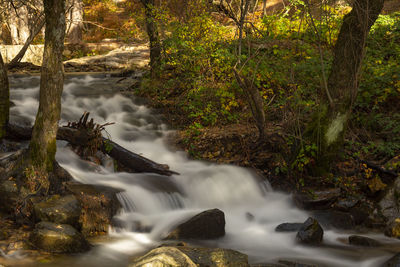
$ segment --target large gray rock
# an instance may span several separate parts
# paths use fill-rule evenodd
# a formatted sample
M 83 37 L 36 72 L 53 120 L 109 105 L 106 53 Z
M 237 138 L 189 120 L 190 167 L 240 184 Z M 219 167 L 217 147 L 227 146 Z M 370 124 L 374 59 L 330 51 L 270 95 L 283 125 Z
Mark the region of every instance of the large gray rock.
M 71 195 L 63 196 L 56 195 L 45 201 L 38 203 L 34 205 L 35 217 L 41 221 L 48 221 L 61 224 L 68 224 L 72 225 L 77 226 L 79 225 L 78 221 L 81 213 L 81 206 L 75 196 Z
M 221 210 L 217 209 L 212 209 L 200 213 L 193 217 L 187 221 L 179 225 L 174 229 L 170 232 L 166 239 L 212 239 L 221 237 L 225 235 L 225 219 L 224 214 Z
M 296 240 L 300 243 L 314 245 L 319 244 L 322 242 L 323 236 L 323 230 L 318 221 L 313 218 L 309 217 L 304 223 L 300 230 L 298 232 L 296 236 Z
M 129 267 L 179 267 L 183 266 L 188 267 L 206 266 L 211 267 L 249 267 L 247 255 L 241 253 L 233 250 L 216 248 L 203 248 L 181 247 L 160 247 L 150 251 L 150 252 L 143 256 L 133 260 Z
M 49 252 L 56 253 L 76 253 L 83 252 L 89 250 L 90 246 L 81 233 L 79 233 L 76 229 L 69 225 L 63 224 L 59 224 L 48 222 L 39 222 L 36 226 L 29 238 L 30 243 L 35 247 Z
M 331 189 L 322 191 L 315 191 L 311 193 L 297 193 L 293 195 L 293 199 L 297 206 L 303 209 L 310 210 L 318 210 L 330 208 L 333 203 L 339 198 L 341 194 L 340 189 L 336 188 L 335 189 Z
M 283 223 L 279 225 L 275 228 L 276 233 L 277 232 L 296 232 L 300 230 L 303 225 L 303 223 Z

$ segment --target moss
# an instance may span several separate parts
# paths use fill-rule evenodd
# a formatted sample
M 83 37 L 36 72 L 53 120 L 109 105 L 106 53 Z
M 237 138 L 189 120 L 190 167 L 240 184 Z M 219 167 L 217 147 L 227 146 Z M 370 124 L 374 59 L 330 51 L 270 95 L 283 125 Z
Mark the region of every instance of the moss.
M 47 149 L 46 162 L 46 170 L 49 172 L 53 171 L 54 164 L 57 147 L 55 138 L 48 143 Z

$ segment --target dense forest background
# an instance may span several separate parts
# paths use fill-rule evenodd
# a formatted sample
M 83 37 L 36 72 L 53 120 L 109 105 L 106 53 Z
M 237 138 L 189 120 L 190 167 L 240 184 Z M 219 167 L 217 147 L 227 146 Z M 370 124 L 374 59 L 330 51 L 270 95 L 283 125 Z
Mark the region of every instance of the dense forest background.
M 340 57 L 349 64 L 360 64 L 361 72 L 355 71 L 352 79 L 353 85 L 342 85 L 350 80 L 339 76 L 332 78 L 335 48 L 344 19 L 357 2 L 372 4 L 384 1 L 318 1 L 300 0 L 278 1 L 237 0 L 223 1 L 215 0 L 169 1 L 155 0 L 127 1 L 69 0 L 67 4 L 67 42 L 77 46 L 64 54 L 64 59 L 100 54 L 102 51 L 82 49 L 82 44 L 108 42 L 137 43 L 150 41 L 151 71 L 134 90 L 137 94 L 151 99 L 153 107 L 162 108 L 169 122 L 180 130 L 175 142 L 184 147 L 193 157 L 254 167 L 281 187 L 296 188 L 319 184 L 343 188 L 351 192 L 356 188 L 365 188 L 375 194 L 386 186 L 377 173 L 372 176 L 372 166 L 393 171 L 399 170 L 400 132 L 399 96 L 400 92 L 400 2 L 387 0 L 373 25 L 365 42 L 361 38 L 356 46 L 360 48 L 353 62 L 344 54 Z M 39 4 L 34 1 L 14 1 L 21 5 L 12 7 L 5 0 L 9 12 L 3 12 L 2 40 L 4 44 L 23 44 L 19 37 L 32 35 L 41 21 Z M 343 137 L 332 150 L 324 140 L 331 110 L 335 110 L 331 95 L 347 105 L 345 113 L 347 117 L 343 124 Z M 44 39 L 43 30 L 33 40 L 33 44 L 42 44 Z M 351 91 L 355 87 L 350 100 L 342 98 L 338 92 Z M 22 12 L 28 12 L 31 16 L 23 16 Z

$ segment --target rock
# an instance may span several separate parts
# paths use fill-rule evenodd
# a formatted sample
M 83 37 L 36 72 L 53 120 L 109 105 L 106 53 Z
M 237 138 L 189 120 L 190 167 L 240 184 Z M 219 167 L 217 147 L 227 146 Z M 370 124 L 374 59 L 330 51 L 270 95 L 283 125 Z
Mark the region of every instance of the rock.
M 335 204 L 335 208 L 341 211 L 343 211 L 347 212 L 351 209 L 355 207 L 360 201 L 360 199 L 358 198 L 352 197 L 348 197 L 350 198 L 342 199 L 338 200 Z
M 221 237 L 225 235 L 225 219 L 224 214 L 221 210 L 217 209 L 212 209 L 200 213 L 193 217 L 187 221 L 179 225 L 174 229 L 170 232 L 166 239 L 210 239 L 217 238 Z
M 72 192 L 81 204 L 82 210 L 79 220 L 81 227 L 81 232 L 86 236 L 90 236 L 102 233 L 106 233 L 113 217 L 117 213 L 121 206 L 116 196 L 117 193 L 122 191 L 110 187 L 95 185 L 82 184 L 74 182 L 70 182 L 65 185 L 69 191 Z
M 371 238 L 366 237 L 362 236 L 355 235 L 351 235 L 348 239 L 349 240 L 349 244 L 358 246 L 371 247 L 378 247 L 382 245 L 377 241 Z
M 301 263 L 301 262 L 286 260 L 279 260 L 279 263 L 284 264 L 284 266 L 289 267 L 318 267 L 317 265 Z
M 387 226 L 384 232 L 385 234 L 386 235 L 390 237 L 400 238 L 400 218 L 397 218 L 391 223 Z
M 355 225 L 354 219 L 353 218 L 351 214 L 344 212 L 326 210 L 328 211 L 316 211 L 312 212 L 312 216 L 316 218 L 320 224 L 326 228 L 332 228 L 348 230 L 354 229 Z
M 76 229 L 69 225 L 63 224 L 59 224 L 48 222 L 39 222 L 36 226 L 29 238 L 29 240 L 34 247 L 50 252 L 55 253 L 75 253 L 84 252 L 89 250 L 90 246 L 81 233 L 79 233 Z
M 337 188 L 323 191 L 315 191 L 311 193 L 298 193 L 293 196 L 294 201 L 296 205 L 303 209 L 308 210 L 317 210 L 326 209 L 330 207 L 340 196 L 341 194 L 340 189 Z
M 400 266 L 400 253 L 398 253 L 395 255 L 383 264 L 382 263 L 381 267 L 396 267 Z
M 323 230 L 322 228 L 316 219 L 309 217 L 303 224 L 301 228 L 298 232 L 296 236 L 296 239 L 299 243 L 316 245 L 317 244 L 321 243 L 323 238 Z
M 0 210 L 8 214 L 13 212 L 16 206 L 18 199 L 19 195 L 18 194 L 18 188 L 16 182 L 13 180 L 7 180 L 0 183 Z
M 397 178 L 392 186 L 388 189 L 383 197 L 379 203 L 379 206 L 381 214 L 386 218 L 390 225 L 396 218 L 400 218 L 400 212 L 399 208 L 400 202 L 399 195 L 400 197 L 400 178 Z
M 127 266 L 132 267 L 142 267 L 146 266 L 159 267 L 179 267 L 183 266 L 188 267 L 206 266 L 211 267 L 249 267 L 247 255 L 241 253 L 233 250 L 217 248 L 203 248 L 181 247 L 161 247 L 152 250 L 145 255 L 136 259 L 130 264 Z
M 81 212 L 81 208 L 80 204 L 74 195 L 68 195 L 62 197 L 58 195 L 54 195 L 49 199 L 45 201 L 38 203 L 34 204 L 34 209 L 36 218 L 42 221 L 48 221 L 60 224 L 69 224 L 75 226 L 79 226 L 79 220 Z
M 275 228 L 276 233 L 277 232 L 296 232 L 300 230 L 303 225 L 303 223 L 283 223 L 279 225 Z

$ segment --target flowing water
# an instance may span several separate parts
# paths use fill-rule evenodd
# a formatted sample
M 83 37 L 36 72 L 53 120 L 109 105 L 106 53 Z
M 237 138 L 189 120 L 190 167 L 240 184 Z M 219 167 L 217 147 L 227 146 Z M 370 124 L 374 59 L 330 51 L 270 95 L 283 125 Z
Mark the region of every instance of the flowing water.
M 285 222 L 302 222 L 308 217 L 307 213 L 296 208 L 288 195 L 272 191 L 268 184 L 262 182 L 249 170 L 229 165 L 218 165 L 189 159 L 185 152 L 172 150 L 164 143 L 165 137 L 170 131 L 167 126 L 161 123 L 160 116 L 146 106 L 138 99 L 132 99 L 122 96 L 119 92 L 125 85 L 118 84 L 118 78 L 113 78 L 106 75 L 67 77 L 62 98 L 62 117 L 61 124 L 79 119 L 84 111 L 89 111 L 97 123 L 116 122 L 107 128 L 107 134 L 111 136 L 112 140 L 124 147 L 160 163 L 164 163 L 181 174 L 168 177 L 152 174 L 133 174 L 113 171 L 112 161 L 104 162 L 103 166 L 95 166 L 80 159 L 67 147 L 65 142 L 58 142 L 57 161 L 70 172 L 77 181 L 90 184 L 100 184 L 124 189 L 118 196 L 124 208 L 116 218 L 124 227 L 110 230 L 110 239 L 97 245 L 89 252 L 85 254 L 61 259 L 57 266 L 126 266 L 129 256 L 142 253 L 161 244 L 163 238 L 174 225 L 206 209 L 219 208 L 225 212 L 226 222 L 226 236 L 217 240 L 196 243 L 203 246 L 230 248 L 248 254 L 251 263 L 275 262 L 280 259 L 293 259 L 302 262 L 315 263 L 325 266 L 378 266 L 394 254 L 381 249 L 362 249 L 347 245 L 342 241 L 350 234 L 331 230 L 325 231 L 323 245 L 317 248 L 303 246 L 295 243 L 295 233 L 278 233 L 273 230 L 279 224 Z M 11 99 L 15 105 L 11 110 L 11 120 L 24 124 L 33 124 L 38 105 L 39 77 L 11 77 Z M 397 242 L 382 235 L 372 236 L 391 246 L 399 246 Z M 138 226 L 151 231 L 146 233 L 138 231 Z

